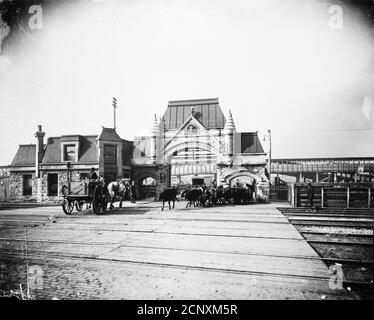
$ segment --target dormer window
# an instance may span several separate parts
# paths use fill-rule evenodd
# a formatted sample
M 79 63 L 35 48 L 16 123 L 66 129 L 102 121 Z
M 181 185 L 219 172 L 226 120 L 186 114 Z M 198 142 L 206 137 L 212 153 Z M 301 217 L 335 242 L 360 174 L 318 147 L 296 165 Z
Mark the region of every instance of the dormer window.
M 61 144 L 61 161 L 64 162 L 78 162 L 79 156 L 79 141 L 73 141 L 65 139 L 63 139 L 68 141 L 62 141 Z
M 61 136 L 61 161 L 64 162 L 78 162 L 80 157 L 80 153 L 79 149 L 82 142 L 82 137 L 78 135 L 64 135 L 66 136 Z
M 75 162 L 77 161 L 76 146 L 75 144 L 65 144 L 63 150 L 63 161 L 70 161 Z

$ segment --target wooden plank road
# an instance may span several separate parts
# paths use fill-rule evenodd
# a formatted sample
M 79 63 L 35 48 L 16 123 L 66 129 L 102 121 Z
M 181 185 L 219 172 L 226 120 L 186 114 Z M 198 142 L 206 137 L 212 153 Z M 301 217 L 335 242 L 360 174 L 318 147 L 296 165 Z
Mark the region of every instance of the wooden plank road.
M 273 205 L 258 205 L 184 209 L 185 203 L 179 202 L 175 210 L 161 212 L 159 203 L 129 205 L 100 216 L 82 213 L 71 217 L 62 215 L 59 208 L 25 209 L 21 212 L 2 211 L 2 224 L 0 228 L 1 253 L 10 259 L 23 258 L 24 223 L 34 214 L 40 223 L 38 227 L 28 228 L 28 248 L 29 260 L 49 267 L 43 283 L 49 288 L 33 294 L 40 298 L 49 298 L 54 296 L 59 277 L 65 275 L 64 287 L 58 291 L 62 298 L 73 298 L 79 281 L 94 274 L 101 284 L 92 291 L 85 283 L 79 298 L 150 299 L 160 298 L 187 299 L 320 299 L 323 295 L 330 299 L 349 299 L 357 297 L 353 293 L 342 290 L 333 290 L 329 288 L 330 275 L 325 264 L 299 233 Z

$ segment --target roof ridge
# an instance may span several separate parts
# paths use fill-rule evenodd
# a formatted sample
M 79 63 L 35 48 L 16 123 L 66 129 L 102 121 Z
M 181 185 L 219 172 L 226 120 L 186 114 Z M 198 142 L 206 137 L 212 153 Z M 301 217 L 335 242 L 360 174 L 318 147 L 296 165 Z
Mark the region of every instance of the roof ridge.
M 219 103 L 219 98 L 205 98 L 201 99 L 192 99 L 176 100 L 172 100 L 168 101 L 168 106 L 177 106 L 181 105 L 198 104 L 202 104 Z

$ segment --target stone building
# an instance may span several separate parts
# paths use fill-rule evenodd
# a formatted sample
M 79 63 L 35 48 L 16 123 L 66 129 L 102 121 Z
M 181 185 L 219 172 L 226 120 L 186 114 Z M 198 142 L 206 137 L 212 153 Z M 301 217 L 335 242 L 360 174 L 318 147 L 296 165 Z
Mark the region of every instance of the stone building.
M 10 186 L 9 199 L 14 200 L 26 200 L 33 199 L 38 201 L 59 199 L 62 186 L 67 184 L 69 172 L 70 181 L 86 179 L 92 167 L 108 181 L 115 180 L 119 177 L 131 177 L 131 164 L 130 157 L 132 150 L 132 142 L 121 139 L 114 129 L 103 127 L 100 135 L 66 135 L 58 137 L 51 137 L 44 141 L 45 134 L 40 126 L 35 134 L 36 144 L 20 145 L 18 150 L 11 164 L 8 168 L 10 175 Z
M 217 99 L 201 99 L 197 100 L 170 101 L 164 115 L 159 120 L 155 117 L 150 134 L 146 136 L 136 137 L 131 141 L 124 140 L 118 135 L 115 129 L 103 127 L 99 135 L 67 135 L 56 137 L 51 137 L 44 141 L 45 135 L 40 125 L 35 135 L 35 144 L 21 145 L 9 167 L 9 199 L 33 199 L 38 201 L 59 199 L 62 186 L 67 183 L 69 173 L 70 181 L 85 179 L 92 167 L 108 182 L 124 177 L 134 181 L 139 197 L 157 197 L 162 190 L 170 186 L 184 187 L 194 184 L 242 184 L 256 182 L 258 198 L 266 201 L 268 197 L 268 182 L 266 169 L 267 157 L 256 132 L 237 132 L 231 112 L 225 117 Z
M 150 136 L 139 137 L 134 140 L 135 150 L 142 152 L 134 156 L 133 161 L 138 164 L 138 171 L 143 172 L 145 162 L 148 166 L 148 173 L 155 175 L 161 165 L 165 165 L 168 169 L 168 176 L 171 185 L 185 187 L 186 185 L 203 184 L 209 185 L 212 183 L 232 185 L 238 182 L 243 185 L 247 183 L 251 183 L 256 179 L 257 191 L 257 197 L 267 201 L 269 184 L 266 171 L 267 155 L 263 148 L 258 136 L 257 132 L 237 132 L 231 111 L 230 110 L 226 119 L 217 99 L 200 99 L 197 100 L 170 101 L 163 116 L 159 121 L 155 117 Z

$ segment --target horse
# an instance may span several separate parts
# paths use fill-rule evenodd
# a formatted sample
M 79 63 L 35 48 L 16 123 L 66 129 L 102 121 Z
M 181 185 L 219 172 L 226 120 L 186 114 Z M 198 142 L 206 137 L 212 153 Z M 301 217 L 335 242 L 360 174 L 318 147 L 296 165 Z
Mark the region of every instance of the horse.
M 111 200 L 110 204 L 110 208 L 111 210 L 114 208 L 113 203 L 115 200 L 116 196 L 120 196 L 120 202 L 119 207 L 122 208 L 122 203 L 126 196 L 128 195 L 130 188 L 127 181 L 123 179 L 120 179 L 122 180 L 110 182 L 107 187 L 109 195 Z
M 168 188 L 170 189 L 165 189 L 160 195 L 159 200 L 162 200 L 163 202 L 162 210 L 163 212 L 165 203 L 167 201 L 169 205 L 169 210 L 171 210 L 171 200 L 173 203 L 173 210 L 175 207 L 175 201 L 179 201 L 177 197 L 178 190 L 175 188 Z

